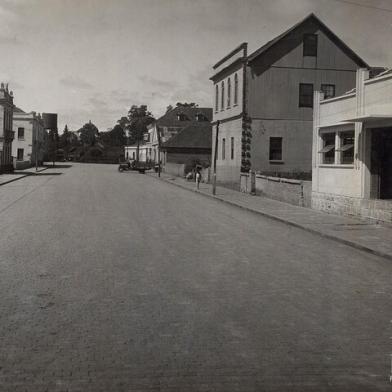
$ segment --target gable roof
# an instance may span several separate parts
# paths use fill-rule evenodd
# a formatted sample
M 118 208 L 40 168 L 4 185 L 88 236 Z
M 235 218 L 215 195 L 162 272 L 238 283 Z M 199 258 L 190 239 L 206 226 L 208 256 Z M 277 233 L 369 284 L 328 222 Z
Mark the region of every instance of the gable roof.
M 208 123 L 206 124 L 190 125 L 183 129 L 177 134 L 168 140 L 167 142 L 163 143 L 163 149 L 168 148 L 189 148 L 212 149 L 212 126 Z
M 20 108 L 16 106 L 14 106 L 13 112 L 16 113 L 27 113 L 24 111 Z
M 358 64 L 363 67 L 369 67 L 369 65 L 362 59 L 350 48 L 331 30 L 314 14 L 312 13 L 305 18 L 284 32 L 268 42 L 250 55 L 248 57 L 248 63 L 252 62 L 261 55 L 265 53 L 266 51 L 277 43 L 282 39 L 306 23 L 311 22 L 318 24 L 321 30 L 338 46 L 351 58 Z
M 185 127 L 192 124 L 198 124 L 209 123 L 212 119 L 212 108 L 188 107 L 184 107 L 180 106 L 174 108 L 161 117 L 155 122 L 158 127 L 166 126 L 167 127 Z M 196 120 L 196 114 L 202 114 L 206 118 L 206 122 L 201 122 Z M 180 114 L 184 115 L 189 120 L 178 120 L 177 116 Z

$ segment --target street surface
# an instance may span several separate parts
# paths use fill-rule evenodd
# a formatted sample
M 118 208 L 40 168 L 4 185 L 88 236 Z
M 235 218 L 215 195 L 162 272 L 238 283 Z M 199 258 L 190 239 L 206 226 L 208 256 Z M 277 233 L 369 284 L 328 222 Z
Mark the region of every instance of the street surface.
M 392 264 L 386 260 L 179 188 L 146 175 L 130 172 L 118 173 L 115 165 L 75 164 L 71 167 L 51 169 L 0 187 L 0 391 L 27 392 L 205 391 L 391 391 L 389 382 L 392 327 Z

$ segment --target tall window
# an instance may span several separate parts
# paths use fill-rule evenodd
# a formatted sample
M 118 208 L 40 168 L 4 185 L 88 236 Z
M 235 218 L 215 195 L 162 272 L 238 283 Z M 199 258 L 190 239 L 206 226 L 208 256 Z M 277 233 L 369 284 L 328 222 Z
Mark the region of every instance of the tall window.
M 219 88 L 218 83 L 215 87 L 215 111 L 217 112 L 219 109 Z
M 335 162 L 335 133 L 325 133 L 321 135 L 322 139 L 322 144 L 323 146 L 320 152 L 322 155 L 322 163 L 327 164 L 334 164 Z
M 234 137 L 231 137 L 231 160 L 235 159 L 234 158 Z
M 238 103 L 238 74 L 236 73 L 234 77 L 234 105 L 237 105 Z
M 24 139 L 24 129 L 23 127 L 19 127 L 18 130 L 18 136 L 17 134 L 18 139 Z
M 335 97 L 335 85 L 331 84 L 322 84 L 321 86 L 321 90 L 324 94 L 324 99 L 332 98 Z
M 339 151 L 341 152 L 341 158 L 340 163 L 343 164 L 352 164 L 354 161 L 354 131 L 350 131 L 346 132 L 341 132 L 340 135 L 340 147 Z
M 22 161 L 24 156 L 24 149 L 18 148 L 17 151 L 17 160 Z
M 299 86 L 299 107 L 307 107 L 312 108 L 313 106 L 313 84 L 301 83 Z
M 231 80 L 229 77 L 227 83 L 228 84 L 227 87 L 227 108 L 230 108 L 231 104 Z
M 316 57 L 317 55 L 317 50 L 318 38 L 316 34 L 304 34 L 303 43 L 303 56 L 307 56 Z
M 269 160 L 274 161 L 281 161 L 282 159 L 282 137 L 270 137 L 269 156 Z
M 225 160 L 225 138 L 223 138 L 222 141 L 222 160 Z
M 225 96 L 225 92 L 224 81 L 222 81 L 221 84 L 221 110 L 224 110 L 224 104 Z

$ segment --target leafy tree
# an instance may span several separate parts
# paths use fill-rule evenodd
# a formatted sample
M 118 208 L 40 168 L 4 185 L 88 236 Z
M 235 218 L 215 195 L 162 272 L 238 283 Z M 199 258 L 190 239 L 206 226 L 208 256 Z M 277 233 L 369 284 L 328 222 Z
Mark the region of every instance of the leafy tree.
M 176 107 L 188 107 L 197 108 L 198 106 L 198 104 L 191 102 L 193 103 L 189 103 L 183 102 L 185 103 L 177 102 L 176 105 Z
M 126 138 L 124 130 L 119 124 L 116 124 L 113 129 L 110 130 L 106 132 L 101 132 L 100 134 L 100 138 L 101 142 L 107 145 L 114 146 L 124 146 L 126 142 Z
M 130 139 L 134 140 L 137 143 L 136 160 L 139 161 L 139 147 L 144 135 L 147 131 L 147 126 L 153 122 L 154 118 L 152 114 L 147 109 L 147 105 L 142 105 L 138 106 L 134 104 L 130 109 L 128 113 L 128 119 L 129 123 L 128 127 L 130 135 Z
M 48 156 L 49 160 L 53 161 L 54 164 L 56 157 L 56 151 L 58 147 L 59 141 L 59 137 L 57 129 L 55 130 L 51 129 L 49 132 L 48 137 Z
M 87 145 L 89 146 L 94 145 L 98 137 L 99 133 L 99 130 L 90 120 L 89 123 L 84 124 L 82 128 L 77 131 L 80 133 L 80 139 L 83 144 L 83 145 Z

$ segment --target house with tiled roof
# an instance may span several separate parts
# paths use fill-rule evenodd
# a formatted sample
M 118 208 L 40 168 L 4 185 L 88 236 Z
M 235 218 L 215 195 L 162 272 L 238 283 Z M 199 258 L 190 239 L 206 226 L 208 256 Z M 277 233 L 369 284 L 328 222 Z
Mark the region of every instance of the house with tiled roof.
M 217 165 L 217 181 L 232 186 L 239 184 L 241 172 L 253 171 L 268 175 L 283 176 L 301 175 L 310 178 L 312 167 L 312 134 L 313 90 L 322 90 L 325 96 L 331 98 L 355 87 L 356 70 L 367 65 L 362 59 L 318 18 L 311 14 L 248 56 L 246 43 L 242 44 L 213 66 L 213 73 L 211 77 L 214 87 L 213 141 L 215 145 L 215 133 L 218 128 Z
M 211 167 L 212 128 L 209 123 L 201 124 L 193 124 L 186 127 L 167 141 L 162 144 L 162 151 L 165 156 L 165 172 L 181 176 L 192 170 L 197 165 L 205 167 Z

